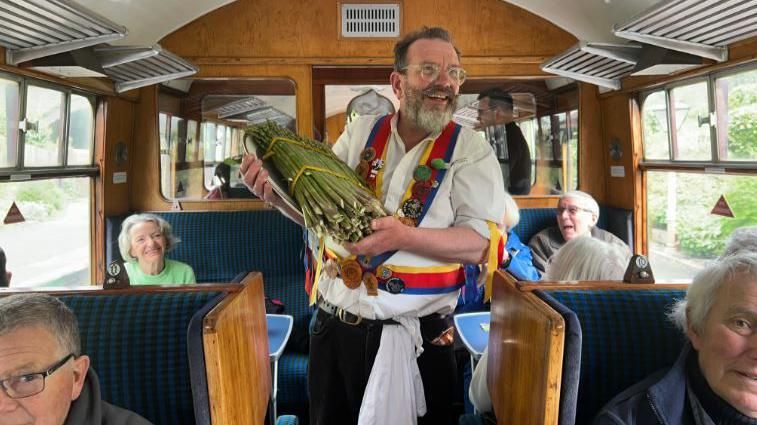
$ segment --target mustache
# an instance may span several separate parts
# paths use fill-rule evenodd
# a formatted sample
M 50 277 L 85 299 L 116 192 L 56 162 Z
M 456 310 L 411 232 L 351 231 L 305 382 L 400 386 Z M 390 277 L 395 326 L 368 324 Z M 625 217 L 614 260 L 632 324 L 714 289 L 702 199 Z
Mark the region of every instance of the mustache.
M 427 88 L 422 91 L 422 94 L 427 96 L 443 94 L 447 96 L 447 97 L 451 99 L 455 99 L 458 97 L 451 88 L 439 85 L 435 85 Z

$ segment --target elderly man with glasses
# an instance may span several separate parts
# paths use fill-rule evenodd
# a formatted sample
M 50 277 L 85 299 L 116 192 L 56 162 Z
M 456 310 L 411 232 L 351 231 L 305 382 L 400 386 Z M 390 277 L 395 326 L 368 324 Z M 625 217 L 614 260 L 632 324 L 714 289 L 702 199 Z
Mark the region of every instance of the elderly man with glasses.
M 529 245 L 532 251 L 534 265 L 541 274 L 545 272 L 553 257 L 561 247 L 574 238 L 588 236 L 616 245 L 621 248 L 624 253 L 630 256 L 630 250 L 627 244 L 611 233 L 596 227 L 599 216 L 599 206 L 592 196 L 582 191 L 571 191 L 563 194 L 559 199 L 557 207 L 557 225 L 543 230 L 531 238 Z
M 309 389 L 311 425 L 370 424 L 415 424 L 447 424 L 457 423 L 453 410 L 456 374 L 451 317 L 465 279 L 463 264 L 490 263 L 489 271 L 497 268 L 498 225 L 504 214 L 504 186 L 499 166 L 490 146 L 476 132 L 451 121 L 466 74 L 460 63 L 460 56 L 446 29 L 425 27 L 400 39 L 394 47 L 395 61 L 390 83 L 401 104 L 397 114 L 384 116 L 362 116 L 349 124 L 332 149 L 336 155 L 360 172 L 391 215 L 373 221 L 372 234 L 340 251 L 326 242 L 326 252 L 321 253 L 326 264 L 317 284 L 318 308 L 310 339 Z M 247 156 L 241 167 L 246 185 L 273 205 L 282 206 L 280 199 L 273 195 L 259 161 Z M 357 279 L 342 278 L 342 270 L 353 271 Z
M 111 405 L 101 400 L 98 379 L 93 370 L 89 368 L 90 359 L 80 353 L 80 341 L 75 316 L 61 301 L 48 295 L 40 294 L 25 294 L 0 298 L 0 425 L 81 425 L 151 425 L 148 421 L 136 414 Z

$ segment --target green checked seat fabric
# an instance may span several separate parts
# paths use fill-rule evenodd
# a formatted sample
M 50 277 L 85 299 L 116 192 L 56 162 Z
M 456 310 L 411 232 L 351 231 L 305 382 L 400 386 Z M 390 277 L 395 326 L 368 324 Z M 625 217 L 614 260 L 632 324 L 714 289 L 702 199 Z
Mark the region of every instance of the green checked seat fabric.
M 220 292 L 178 292 L 142 293 L 111 295 L 80 295 L 60 296 L 61 300 L 73 310 L 77 318 L 81 335 L 82 351 L 90 357 L 99 377 L 103 399 L 113 404 L 138 413 L 157 425 L 194 424 L 195 418 L 188 360 L 187 332 L 189 323 L 194 313 L 218 296 Z
M 580 357 L 580 377 L 570 384 L 563 380 L 560 399 L 574 397 L 576 401 L 575 424 L 589 424 L 598 411 L 614 396 L 657 370 L 669 367 L 674 363 L 684 343 L 684 336 L 667 320 L 666 315 L 674 301 L 685 297 L 685 289 L 630 290 L 576 290 L 536 291 L 537 295 L 550 304 L 558 303 L 575 313 L 580 324 L 580 332 L 573 332 L 567 328 L 564 356 L 564 362 L 576 364 L 575 358 Z M 566 339 L 577 334 L 580 338 L 580 344 L 572 344 Z

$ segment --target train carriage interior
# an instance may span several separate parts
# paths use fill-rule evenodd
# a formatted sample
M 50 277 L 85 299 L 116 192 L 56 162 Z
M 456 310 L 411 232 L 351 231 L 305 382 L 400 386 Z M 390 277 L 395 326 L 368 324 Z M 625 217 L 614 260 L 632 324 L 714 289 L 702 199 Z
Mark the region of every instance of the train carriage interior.
M 357 0 L 353 1 L 231 0 L 0 0 L 0 241 L 12 278 L 0 296 L 39 291 L 61 297 L 79 315 L 106 394 L 157 423 L 309 423 L 308 340 L 313 310 L 308 293 L 316 262 L 308 256 L 306 232 L 247 189 L 239 171 L 243 157 L 257 148 L 245 134 L 247 127 L 271 122 L 330 147 L 359 116 L 395 114 L 401 105 L 389 81 L 394 71 L 393 45 L 404 35 L 426 25 L 449 29 L 467 75 L 456 101 L 453 120 L 490 143 L 509 191 L 520 209 L 520 223 L 512 230 L 524 243 L 554 223 L 559 195 L 580 189 L 599 203 L 598 225 L 648 260 L 657 283 L 636 286 L 615 281 L 569 287 L 558 282 L 528 283 L 505 272 L 496 273 L 488 326 L 489 386 L 498 424 L 584 424 L 617 392 L 659 367 L 671 365 L 680 346 L 667 327 L 653 330 L 672 301 L 681 298 L 694 275 L 720 256 L 732 231 L 757 224 L 757 0 Z M 117 238 L 126 217 L 136 213 L 153 213 L 169 222 L 181 242 L 165 257 L 191 265 L 198 283 L 183 288 L 137 287 L 130 289 L 105 289 L 110 263 L 123 261 Z M 124 320 L 136 345 L 151 337 L 134 324 L 165 319 L 172 295 L 181 303 L 182 320 L 165 326 L 182 335 L 165 343 L 189 355 L 173 356 L 177 384 L 193 388 L 147 389 L 157 398 L 178 401 L 158 406 L 140 396 L 139 380 L 117 375 L 117 367 L 155 367 L 153 354 L 129 348 L 117 362 L 92 335 L 107 334 L 96 320 Z M 493 110 L 480 94 L 495 90 L 510 95 L 512 121 L 524 136 L 524 180 L 516 182 L 515 153 L 503 135 L 505 124 L 488 124 L 483 118 Z M 481 423 L 466 396 L 473 358 L 458 336 L 455 414 L 461 423 Z M 292 317 L 282 350 L 273 350 L 279 339 L 262 340 L 267 325 L 261 308 Z M 607 342 L 632 349 L 642 360 L 625 374 L 601 374 L 630 357 L 603 349 Z M 149 317 L 136 317 L 127 306 L 135 298 L 151 305 Z M 607 326 L 633 322 L 618 335 L 608 336 Z M 233 377 L 234 364 L 258 383 L 245 387 L 245 376 Z M 622 315 L 602 320 L 610 309 L 623 309 Z M 528 344 L 521 352 L 506 341 Z M 639 346 L 662 354 L 647 356 Z

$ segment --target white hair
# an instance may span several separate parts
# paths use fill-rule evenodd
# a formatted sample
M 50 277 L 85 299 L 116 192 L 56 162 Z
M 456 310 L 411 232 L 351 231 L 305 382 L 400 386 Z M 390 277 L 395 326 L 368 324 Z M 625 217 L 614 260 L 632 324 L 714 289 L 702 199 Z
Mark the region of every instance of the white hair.
M 568 242 L 558 250 L 547 267 L 545 279 L 559 281 L 582 280 L 592 281 L 599 280 L 622 280 L 629 260 L 629 254 L 614 244 L 605 242 L 587 235 L 575 238 Z
M 72 353 L 78 357 L 81 353 L 80 337 L 76 317 L 70 308 L 57 298 L 47 294 L 34 293 L 30 294 L 18 294 L 0 298 L 0 337 L 21 328 L 40 327 L 48 331 L 50 335 L 56 339 L 60 348 L 67 353 Z
M 742 251 L 753 252 L 753 253 L 757 252 L 757 226 L 753 226 L 749 227 L 744 227 L 736 229 L 732 232 L 728 240 L 723 254 L 720 258 Z
M 504 202 L 505 214 L 503 218 L 503 224 L 506 231 L 513 229 L 519 222 L 520 218 L 519 208 L 517 204 L 512 197 L 506 191 L 505 193 Z
M 685 299 L 677 302 L 672 308 L 668 315 L 669 319 L 685 333 L 689 324 L 696 331 L 702 331 L 708 315 L 720 289 L 725 284 L 733 281 L 740 275 L 746 275 L 753 279 L 757 279 L 757 253 L 742 251 L 715 261 L 696 275 L 687 291 Z
M 159 228 L 166 241 L 165 252 L 170 251 L 181 240 L 173 235 L 171 225 L 164 219 L 154 214 L 144 213 L 142 214 L 135 214 L 128 217 L 122 224 L 120 233 L 118 237 L 119 252 L 124 261 L 133 261 L 137 259 L 130 254 L 131 242 L 131 237 L 130 232 L 133 227 L 139 224 L 147 222 L 154 222 Z
M 566 192 L 559 197 L 558 203 L 564 199 L 569 198 L 577 201 L 580 206 L 590 211 L 594 215 L 596 220 L 598 220 L 600 212 L 599 210 L 599 206 L 595 199 L 589 194 L 585 192 L 577 190 Z

